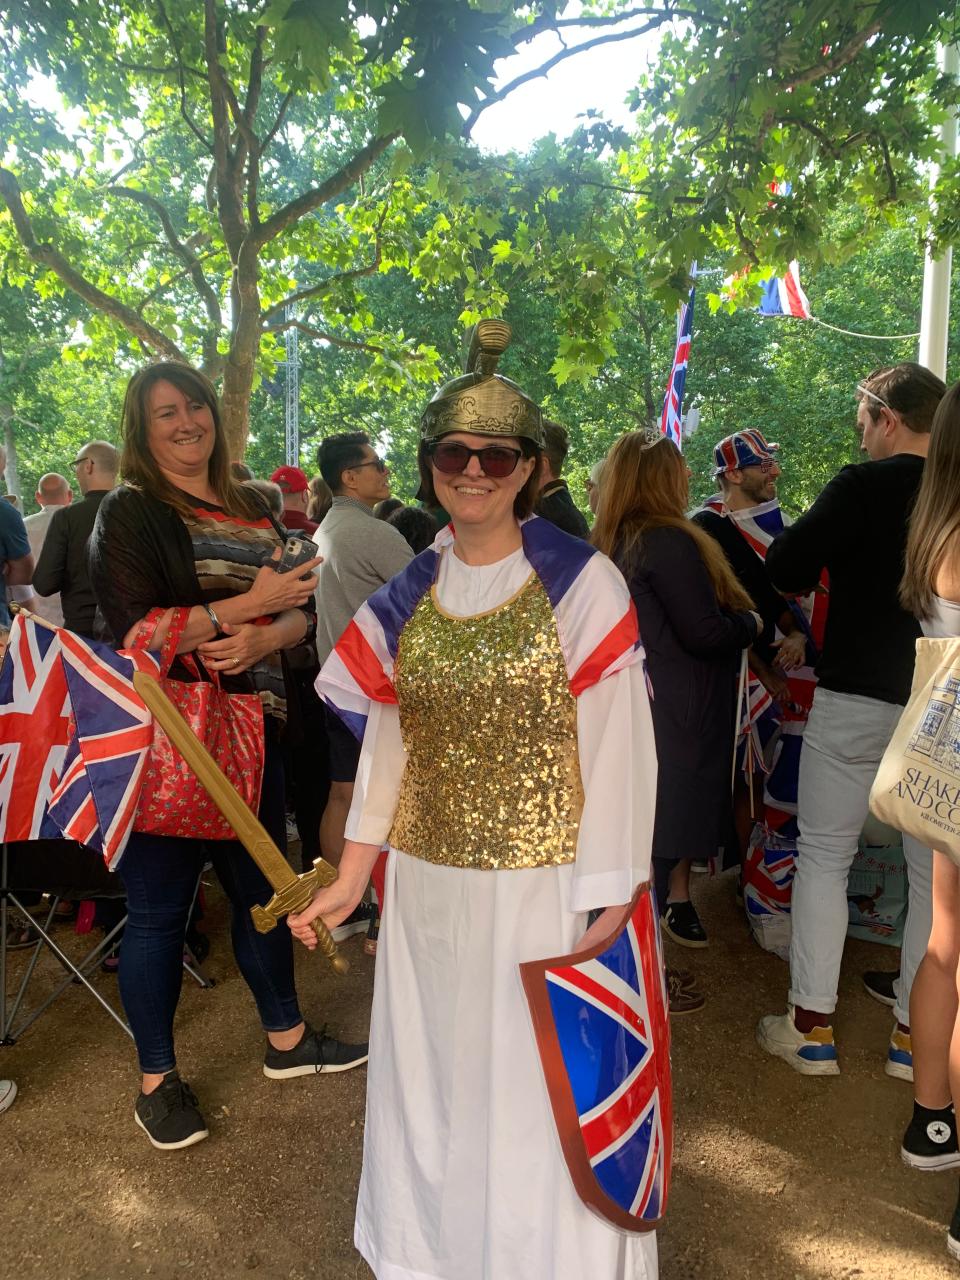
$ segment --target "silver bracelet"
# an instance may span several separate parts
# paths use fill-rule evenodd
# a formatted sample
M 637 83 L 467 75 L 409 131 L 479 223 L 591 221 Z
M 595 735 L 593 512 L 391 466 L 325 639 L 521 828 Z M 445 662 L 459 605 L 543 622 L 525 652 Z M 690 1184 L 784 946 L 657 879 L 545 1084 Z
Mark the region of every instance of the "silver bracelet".
M 215 634 L 220 634 L 222 631 L 222 625 L 217 615 L 214 610 L 210 605 L 204 604 L 202 607 L 208 616 L 214 627 Z

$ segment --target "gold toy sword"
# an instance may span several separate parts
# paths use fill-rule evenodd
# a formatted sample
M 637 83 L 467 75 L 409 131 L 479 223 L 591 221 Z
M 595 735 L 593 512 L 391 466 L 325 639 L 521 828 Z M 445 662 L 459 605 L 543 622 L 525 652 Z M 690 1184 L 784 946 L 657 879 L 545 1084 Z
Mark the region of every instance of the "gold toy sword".
M 321 857 L 315 860 L 311 871 L 297 875 L 263 826 L 234 789 L 204 745 L 198 739 L 156 679 L 142 672 L 134 672 L 133 679 L 134 688 L 193 771 L 275 891 L 266 905 L 251 907 L 251 915 L 257 931 L 265 933 L 274 928 L 284 914 L 303 910 L 310 902 L 315 892 L 337 879 L 335 869 Z M 338 974 L 348 973 L 349 963 L 338 951 L 337 946 L 322 919 L 312 921 L 320 950 Z

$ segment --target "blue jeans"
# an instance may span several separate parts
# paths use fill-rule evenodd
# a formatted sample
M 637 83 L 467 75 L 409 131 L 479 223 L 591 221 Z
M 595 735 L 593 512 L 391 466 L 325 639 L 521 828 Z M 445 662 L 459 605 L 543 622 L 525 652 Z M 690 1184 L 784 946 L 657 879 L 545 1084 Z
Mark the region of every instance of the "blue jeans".
M 250 906 L 266 902 L 273 890 L 242 845 L 233 841 L 210 842 L 133 833 L 118 868 L 127 893 L 128 918 L 120 950 L 119 992 L 135 1039 L 142 1072 L 163 1074 L 175 1066 L 173 1023 L 182 985 L 182 953 L 191 902 L 202 867 L 210 860 L 232 905 L 232 947 L 241 973 L 252 992 L 265 1031 L 285 1031 L 302 1021 L 295 989 L 292 938 L 284 920 L 268 934 L 257 933 L 249 913 Z M 274 726 L 268 723 L 259 818 L 277 845 L 285 851 L 284 781 L 281 755 Z

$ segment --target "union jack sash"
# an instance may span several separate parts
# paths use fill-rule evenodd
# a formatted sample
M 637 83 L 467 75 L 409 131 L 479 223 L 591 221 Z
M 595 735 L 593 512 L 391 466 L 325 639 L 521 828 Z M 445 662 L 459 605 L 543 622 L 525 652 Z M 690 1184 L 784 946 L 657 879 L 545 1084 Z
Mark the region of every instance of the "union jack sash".
M 575 697 L 605 677 L 643 660 L 635 608 L 624 580 L 612 562 L 583 540 L 570 536 L 539 516 L 521 522 L 523 552 L 543 585 L 552 607 L 566 666 L 570 691 Z M 436 578 L 442 553 L 454 543 L 453 525 L 441 529 L 434 543 L 365 601 L 343 633 L 316 680 L 316 690 L 358 739 L 362 740 L 371 703 L 396 704 L 393 676 L 401 632 Z
M 563 1155 L 579 1196 L 590 1209 L 621 1230 L 643 1232 L 655 1229 L 663 1221 L 669 1188 L 673 1143 L 669 1011 L 655 895 L 646 884 L 637 893 L 618 932 L 584 954 L 523 963 L 520 968 Z

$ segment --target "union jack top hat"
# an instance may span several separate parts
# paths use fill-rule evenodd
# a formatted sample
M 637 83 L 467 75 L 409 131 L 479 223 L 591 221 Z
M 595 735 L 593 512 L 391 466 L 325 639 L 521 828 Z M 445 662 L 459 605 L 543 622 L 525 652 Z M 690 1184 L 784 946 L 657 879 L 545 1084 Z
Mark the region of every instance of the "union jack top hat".
M 723 439 L 715 446 L 714 453 L 715 468 L 714 473 L 715 479 L 730 470 L 759 465 L 765 462 L 775 461 L 775 455 L 779 450 L 779 443 L 767 442 L 761 431 L 749 429 L 744 431 L 735 433 Z

